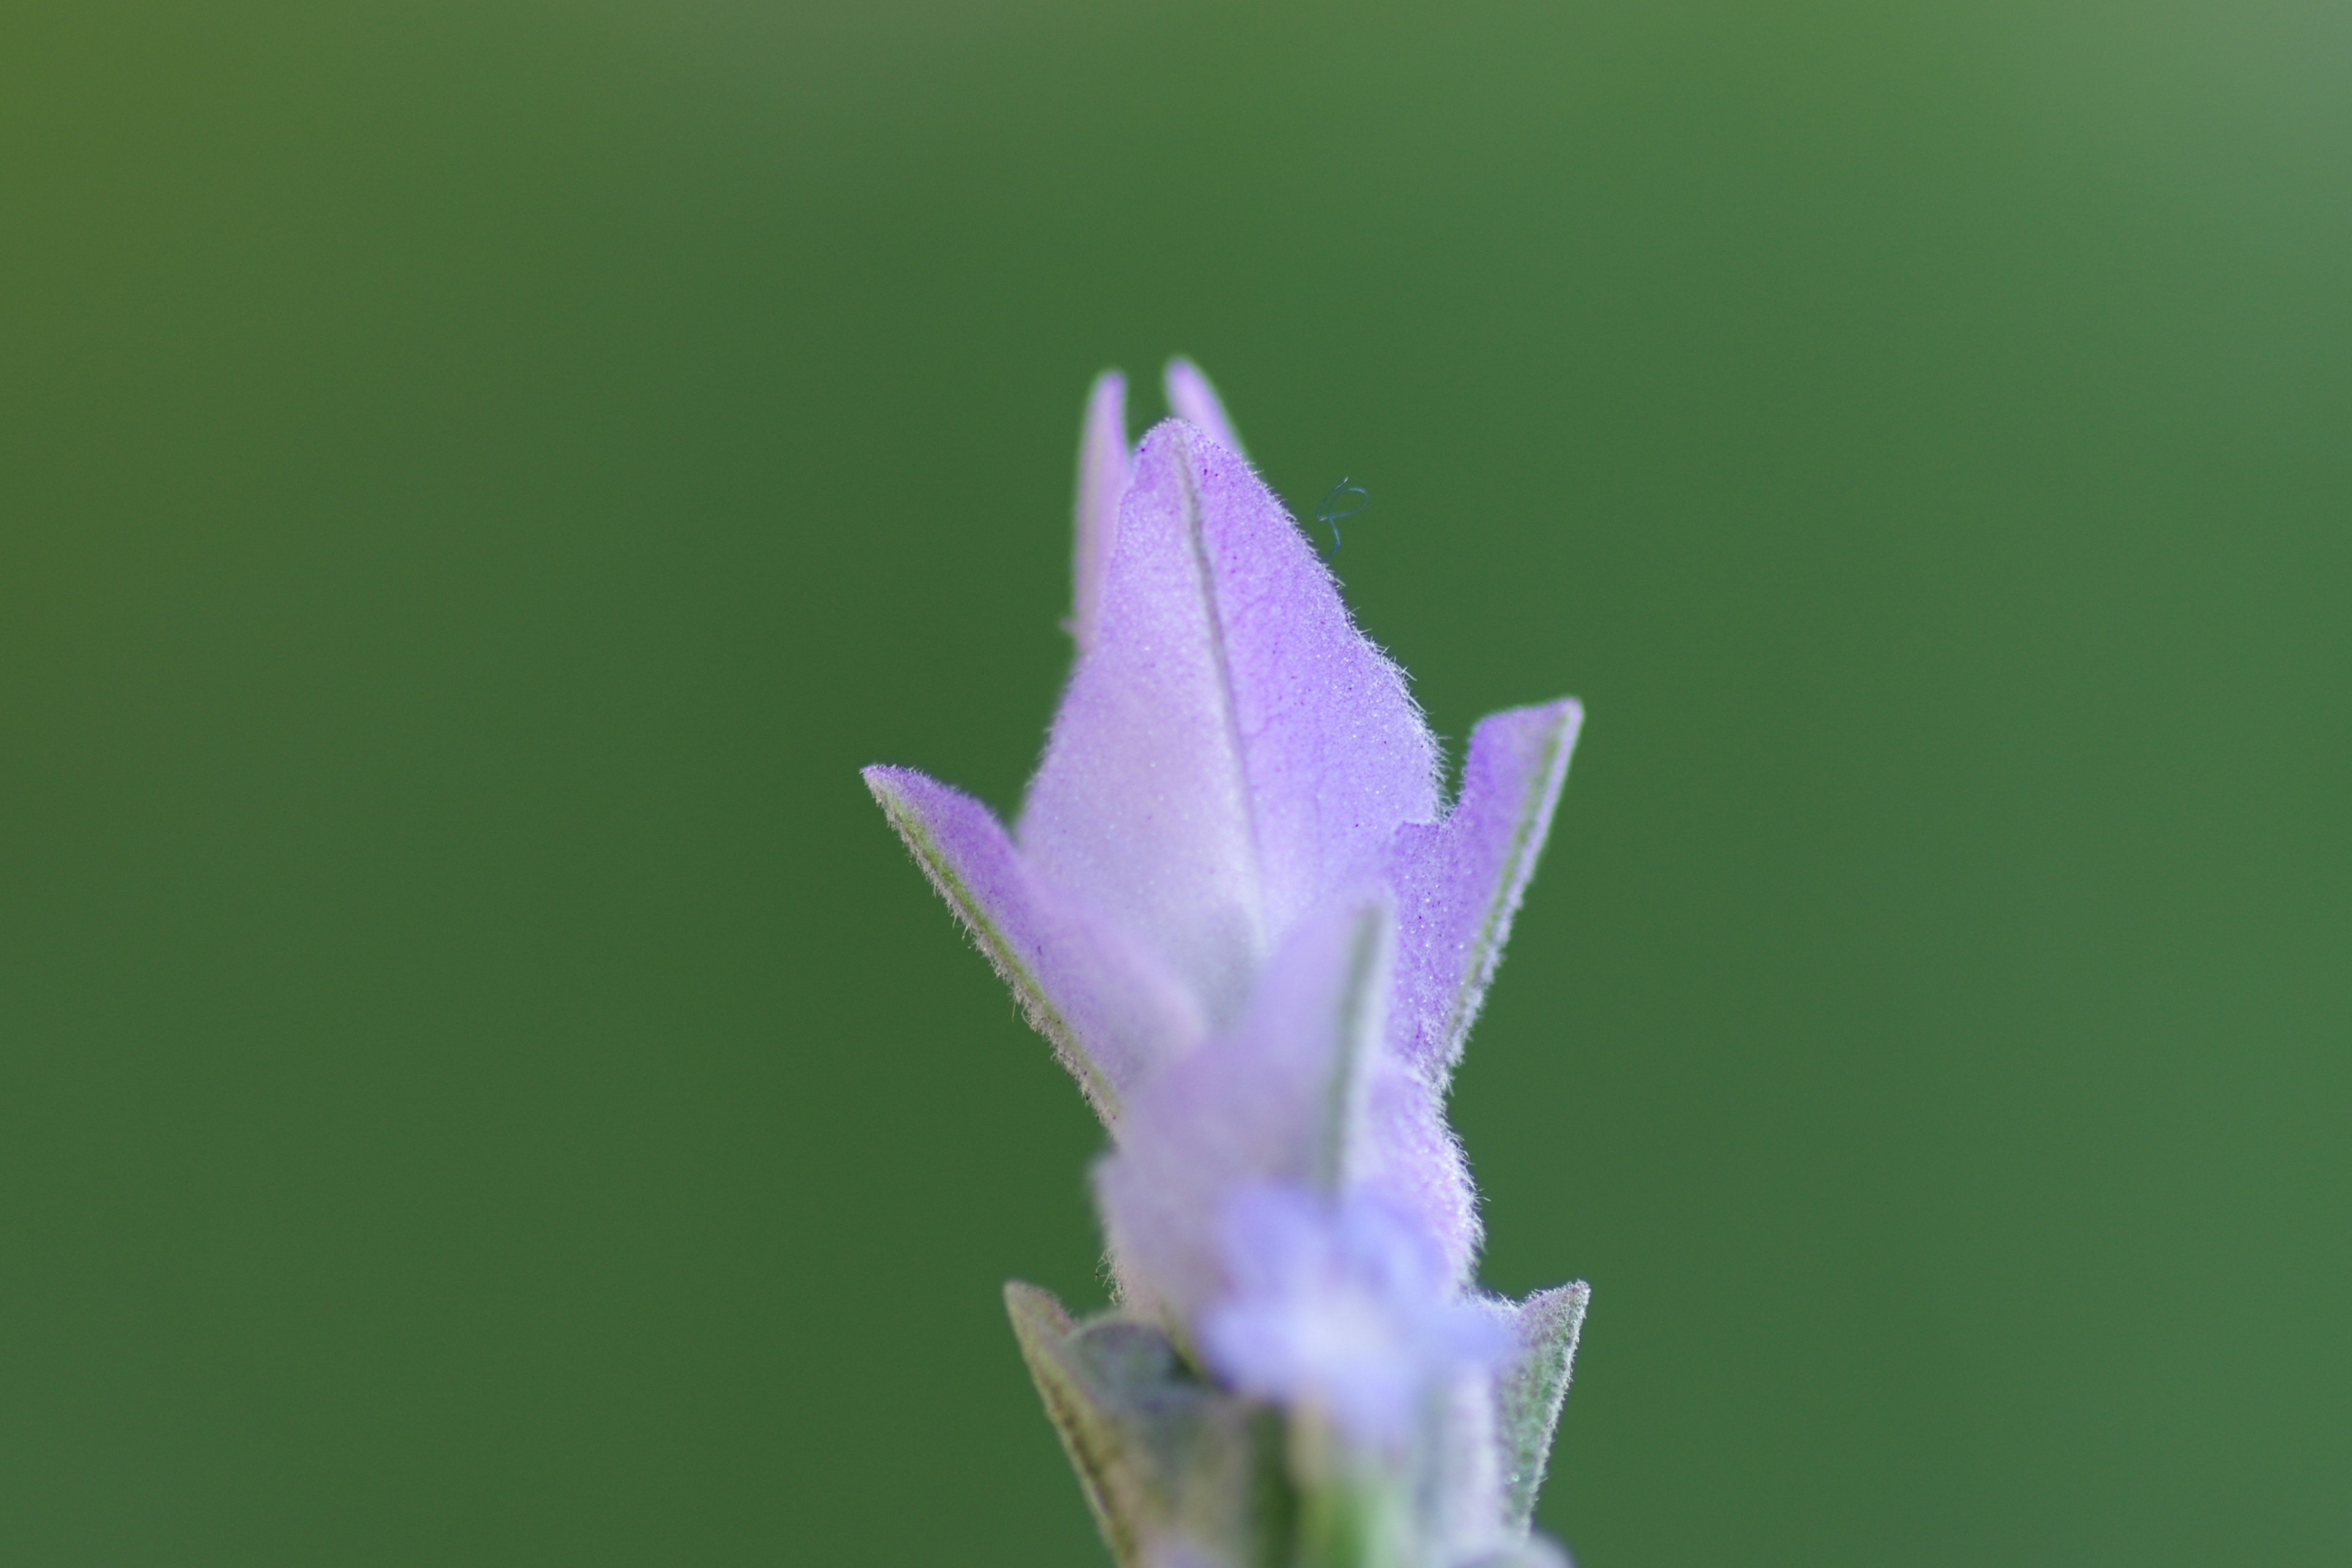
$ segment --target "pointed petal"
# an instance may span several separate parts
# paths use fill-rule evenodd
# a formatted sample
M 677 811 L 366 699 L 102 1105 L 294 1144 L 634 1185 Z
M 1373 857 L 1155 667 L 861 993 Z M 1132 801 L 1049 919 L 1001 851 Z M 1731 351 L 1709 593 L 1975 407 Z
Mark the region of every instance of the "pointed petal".
M 1341 902 L 1303 922 L 1271 963 L 1240 1025 L 1165 1068 L 1136 1092 L 1118 1130 L 1118 1149 L 1097 1168 L 1097 1190 L 1127 1298 L 1186 1325 L 1226 1284 L 1218 1237 L 1224 1199 L 1246 1185 L 1286 1182 L 1332 1191 L 1353 1180 L 1367 1148 L 1365 1070 L 1379 1062 L 1393 922 L 1384 897 Z
M 1496 1407 L 1505 1469 L 1506 1521 L 1514 1531 L 1525 1531 L 1530 1524 L 1570 1378 L 1573 1361 L 1590 1297 L 1590 1287 L 1580 1282 L 1534 1294 L 1516 1311 L 1517 1352 L 1502 1369 L 1496 1384 Z
M 1381 868 L 1399 824 L 1435 817 L 1434 746 L 1397 669 L 1355 629 L 1328 572 L 1273 496 L 1242 460 L 1190 426 L 1171 420 L 1148 435 L 1124 501 L 1093 648 L 1073 675 L 1017 831 L 1024 853 L 1053 882 L 1082 893 L 1149 942 L 1197 995 L 1214 1028 L 1237 1017 L 1256 969 L 1280 934 L 1316 904 Z
M 1074 593 L 1071 631 L 1081 655 L 1091 647 L 1118 521 L 1118 502 L 1128 482 L 1129 454 L 1125 432 L 1125 379 L 1118 371 L 1106 371 L 1097 378 L 1089 394 L 1081 439 L 1076 508 Z
M 1181 990 L 1150 957 L 1078 901 L 1045 883 L 1027 868 L 992 814 L 982 803 L 911 770 L 877 765 L 864 771 L 869 788 L 926 874 L 1013 992 L 1030 1022 L 1054 1047 L 1108 1125 L 1116 1118 L 1121 1096 L 1160 1062 L 1182 1054 L 1202 1034 L 1197 1014 Z
M 1208 377 L 1188 357 L 1177 356 L 1170 361 L 1164 372 L 1164 392 L 1171 414 L 1197 426 L 1237 456 L 1246 458 L 1246 452 Z
M 1582 714 L 1573 699 L 1490 715 L 1474 731 L 1460 801 L 1442 824 L 1405 826 L 1397 835 L 1391 861 L 1402 921 L 1398 1005 L 1391 1017 L 1391 1042 L 1398 1053 L 1442 1085 L 1458 1059 L 1497 963 L 1512 921 L 1548 833 Z

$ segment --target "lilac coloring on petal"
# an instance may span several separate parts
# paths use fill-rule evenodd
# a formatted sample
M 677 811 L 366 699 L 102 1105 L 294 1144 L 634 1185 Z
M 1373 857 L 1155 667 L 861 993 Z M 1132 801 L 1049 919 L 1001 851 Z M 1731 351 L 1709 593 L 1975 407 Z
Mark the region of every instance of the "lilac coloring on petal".
M 921 867 L 1015 994 L 1033 1026 L 1050 1041 L 1107 1123 L 1115 1121 L 1123 1097 L 1159 1064 L 1180 1057 L 1200 1038 L 1202 1025 L 1187 994 L 1149 953 L 1078 898 L 1045 884 L 1033 874 L 986 805 L 914 770 L 876 765 L 864 771 L 870 790 Z
M 1491 714 L 1474 731 L 1459 802 L 1441 823 L 1407 825 L 1398 832 L 1390 860 L 1401 918 L 1399 981 L 1390 1035 L 1396 1051 L 1441 1087 L 1450 1075 L 1493 976 L 1512 921 L 1548 834 L 1582 715 L 1573 699 Z
M 1154 942 L 1218 1027 L 1237 1018 L 1257 968 L 1280 934 L 1322 900 L 1381 867 L 1400 825 L 1435 817 L 1434 746 L 1400 671 L 1354 628 L 1328 573 L 1275 498 L 1236 454 L 1189 426 L 1171 420 L 1148 435 L 1123 504 L 1093 648 L 1074 674 L 1016 831 L 1024 851 L 1045 876 L 1082 893 Z
M 1092 646 L 1103 586 L 1117 531 L 1119 501 L 1128 482 L 1129 458 L 1125 422 L 1125 379 L 1118 371 L 1106 371 L 1096 380 L 1088 397 L 1081 440 L 1076 508 L 1073 614 L 1070 628 L 1081 656 Z
M 1469 1284 L 1484 1235 L 1475 1189 L 1462 1147 L 1444 1118 L 1441 1091 L 1384 1049 L 1380 1070 L 1373 1074 L 1368 1090 L 1366 1152 L 1360 1178 L 1418 1221 L 1439 1249 L 1449 1279 L 1458 1287 Z
M 1454 1298 L 1437 1249 L 1411 1219 L 1374 1194 L 1355 1192 L 1335 1200 L 1294 1185 L 1269 1184 L 1240 1189 L 1226 1201 L 1219 1226 L 1219 1243 L 1231 1289 L 1202 1318 L 1199 1340 L 1213 1367 L 1240 1389 L 1263 1397 L 1318 1408 L 1360 1442 L 1386 1448 L 1402 1447 L 1430 1411 L 1430 1399 L 1454 1373 L 1498 1363 L 1511 1346 L 1507 1330 L 1476 1304 Z
M 1245 449 L 1209 378 L 1188 357 L 1177 356 L 1170 361 L 1164 372 L 1163 385 L 1168 406 L 1173 416 L 1197 426 L 1237 456 L 1246 457 Z
M 1124 1295 L 1183 1324 L 1224 1287 L 1215 1236 L 1216 1218 L 1229 1192 L 1253 1183 L 1290 1182 L 1332 1189 L 1355 1179 L 1368 1138 L 1363 1130 L 1368 1087 L 1358 1075 L 1385 1066 L 1383 1004 L 1389 984 L 1393 916 L 1384 896 L 1338 902 L 1299 924 L 1267 967 L 1244 1016 L 1230 1033 L 1206 1042 L 1147 1081 L 1133 1095 L 1117 1129 L 1118 1147 L 1097 1169 L 1097 1191 Z

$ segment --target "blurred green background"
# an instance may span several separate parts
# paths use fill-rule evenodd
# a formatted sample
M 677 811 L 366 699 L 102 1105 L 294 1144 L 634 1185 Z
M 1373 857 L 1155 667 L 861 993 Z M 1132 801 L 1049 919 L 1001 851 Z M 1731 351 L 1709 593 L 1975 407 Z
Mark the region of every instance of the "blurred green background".
M 1553 842 L 1456 1096 L 1489 1214 L 1493 1288 L 1591 1279 L 1597 1300 L 1542 1517 L 1590 1568 L 1653 1564 L 2336 1563 L 2352 1560 L 2352 11 L 2336 3 L 1170 6 L 503 0 L 362 6 L 38 5 L 0 24 L 0 1556 L 30 1564 L 1099 1563 L 1102 1554 L 1000 1316 L 1007 1275 L 1097 1302 L 1087 1113 L 889 836 L 854 770 L 898 760 L 1014 805 L 1064 673 L 1067 494 L 1087 378 L 1122 363 L 1153 418 L 1160 361 L 1186 351 L 1217 376 L 1270 479 L 1304 512 L 1344 474 L 1372 495 L 1337 563 L 1359 612 L 1455 742 L 1484 710 L 1574 691 L 1591 714 Z

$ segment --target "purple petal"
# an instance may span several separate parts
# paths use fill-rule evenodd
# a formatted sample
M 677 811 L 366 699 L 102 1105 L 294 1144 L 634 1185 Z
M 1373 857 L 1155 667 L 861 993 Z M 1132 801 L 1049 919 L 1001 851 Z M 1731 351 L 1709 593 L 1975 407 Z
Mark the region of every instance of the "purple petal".
M 1032 1025 L 1049 1040 L 1108 1125 L 1115 1121 L 1122 1097 L 1160 1063 L 1183 1055 L 1202 1033 L 1199 1016 L 1183 990 L 1151 957 L 1082 901 L 1047 885 L 1031 872 L 992 813 L 982 803 L 911 770 L 875 765 L 863 773 L 870 789 L 918 862 L 1013 991 Z
M 1237 1018 L 1257 967 L 1285 931 L 1318 903 L 1382 868 L 1398 826 L 1435 817 L 1434 747 L 1399 670 L 1355 630 L 1328 573 L 1273 496 L 1238 456 L 1190 426 L 1170 420 L 1148 435 L 1124 501 L 1092 650 L 1074 673 L 1016 832 L 1025 857 L 1055 883 L 1078 890 L 1150 942 L 1194 992 L 1213 1028 Z
M 1125 380 L 1118 371 L 1106 371 L 1096 379 L 1087 401 L 1080 448 L 1076 510 L 1073 614 L 1070 629 L 1081 655 L 1090 648 L 1118 523 L 1118 502 L 1128 482 L 1129 457 L 1125 422 Z
M 1397 1052 L 1441 1086 L 1451 1073 L 1496 967 L 1514 916 L 1549 828 L 1582 714 L 1574 699 L 1489 715 L 1474 731 L 1460 801 L 1441 824 L 1406 826 L 1397 834 L 1391 861 L 1401 915 L 1399 978 L 1390 1038 Z
M 1135 1092 L 1117 1130 L 1118 1150 L 1097 1168 L 1097 1188 L 1125 1294 L 1184 1323 L 1223 1287 L 1215 1228 L 1225 1195 L 1242 1185 L 1269 1182 L 1299 1183 L 1331 1191 L 1353 1178 L 1366 1150 L 1366 1074 L 1382 1068 L 1383 1001 L 1389 982 L 1392 919 L 1384 897 L 1339 902 L 1303 922 L 1276 956 L 1238 1026 L 1166 1068 Z
M 1414 1216 L 1440 1250 L 1449 1277 L 1457 1286 L 1468 1284 L 1483 1237 L 1475 1189 L 1460 1143 L 1444 1120 L 1441 1091 L 1383 1050 L 1381 1068 L 1370 1076 L 1364 1151 L 1358 1166 L 1359 1180 L 1384 1193 L 1391 1203 Z
M 1454 1298 L 1435 1249 L 1411 1218 L 1373 1194 L 1358 1192 L 1336 1199 L 1296 1185 L 1265 1184 L 1235 1190 L 1222 1208 L 1217 1238 L 1230 1287 L 1201 1320 L 1200 1342 L 1213 1367 L 1250 1394 L 1317 1408 L 1360 1443 L 1401 1448 L 1434 1411 L 1433 1399 L 1462 1373 L 1493 1364 L 1511 1347 L 1509 1331 L 1480 1304 Z
M 1167 404 L 1172 416 L 1197 426 L 1237 456 L 1246 457 L 1245 449 L 1209 378 L 1188 358 L 1177 355 L 1166 366 L 1163 384 Z

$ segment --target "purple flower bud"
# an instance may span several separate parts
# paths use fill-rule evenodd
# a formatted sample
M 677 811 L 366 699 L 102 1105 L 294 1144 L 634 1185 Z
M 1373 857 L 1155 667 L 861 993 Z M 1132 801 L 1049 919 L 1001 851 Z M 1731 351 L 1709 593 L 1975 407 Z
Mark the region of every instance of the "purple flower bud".
M 919 863 L 1087 1092 L 1114 1138 L 1094 1180 L 1123 1300 L 1113 1325 L 1191 1352 L 1226 1387 L 1208 1393 L 1255 1421 L 1244 1394 L 1278 1404 L 1370 1466 L 1389 1523 L 1421 1543 L 1395 1560 L 1442 1568 L 1522 1541 L 1582 1314 L 1582 1288 L 1523 1310 L 1470 1293 L 1480 1229 L 1466 1165 L 1443 1115 L 1443 1098 L 1549 829 L 1581 715 L 1572 699 L 1493 714 L 1474 730 L 1458 803 L 1441 799 L 1438 749 L 1398 668 L 1356 628 L 1322 560 L 1251 466 L 1207 377 L 1181 359 L 1166 372 L 1172 418 L 1128 448 L 1122 377 L 1107 372 L 1089 395 L 1079 462 L 1071 631 L 1079 654 L 1013 830 L 981 803 L 908 769 L 869 767 L 866 781 Z M 1152 1400 L 1089 1384 L 1085 1410 L 1055 1382 L 1047 1401 L 1089 1471 L 1108 1532 L 1145 1542 L 1161 1568 L 1211 1547 L 1190 1537 L 1192 1471 L 1161 1473 L 1185 1442 Z M 1025 1348 L 1072 1330 L 1057 1306 L 1050 1333 L 1032 1323 Z

